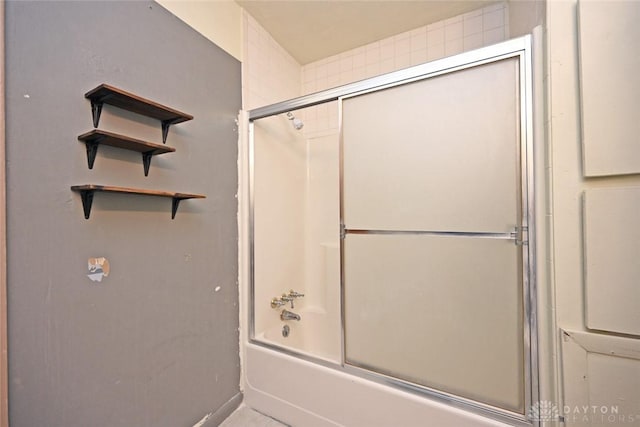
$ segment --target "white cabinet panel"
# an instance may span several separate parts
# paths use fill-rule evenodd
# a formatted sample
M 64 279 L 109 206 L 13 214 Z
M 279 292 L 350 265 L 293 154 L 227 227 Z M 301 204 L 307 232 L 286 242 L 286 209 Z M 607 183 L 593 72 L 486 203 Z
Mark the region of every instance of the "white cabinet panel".
M 505 232 L 514 227 L 518 218 L 519 111 L 518 82 L 518 58 L 512 58 L 348 99 L 343 102 L 344 200 L 345 227 L 355 229 L 432 230 Z
M 518 265 L 519 249 L 512 241 L 476 238 L 420 235 L 356 235 L 348 234 L 344 244 L 344 270 L 346 358 L 349 363 L 517 412 L 524 412 L 524 391 L 522 287 Z
M 640 1 L 579 1 L 579 36 L 584 167 L 585 176 L 616 175 L 621 174 L 640 173 L 640 109 L 637 104 L 640 97 L 640 50 L 637 45 L 640 40 Z
M 613 426 L 636 425 L 640 422 L 640 398 L 638 394 L 640 387 L 640 340 L 576 331 L 562 331 L 562 344 L 563 378 L 565 397 L 563 407 L 556 402 L 551 402 L 557 411 L 557 415 L 565 416 L 566 426 Z
M 610 188 L 587 190 L 584 197 L 584 238 L 586 301 L 586 322 L 588 328 L 630 334 L 640 335 L 640 263 L 637 258 L 640 253 L 640 187 Z

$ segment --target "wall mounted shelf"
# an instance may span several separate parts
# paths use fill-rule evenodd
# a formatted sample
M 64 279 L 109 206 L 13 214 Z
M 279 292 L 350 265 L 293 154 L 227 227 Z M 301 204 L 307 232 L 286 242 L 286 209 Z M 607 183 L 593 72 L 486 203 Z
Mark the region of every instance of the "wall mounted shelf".
M 160 120 L 162 128 L 162 142 L 166 143 L 169 127 L 173 124 L 179 123 L 193 119 L 193 116 L 168 107 L 150 100 L 135 95 L 118 88 L 105 84 L 101 84 L 85 94 L 85 97 L 91 101 L 94 128 L 98 127 L 103 104 L 107 104 L 142 115 Z
M 107 192 L 129 194 L 172 198 L 172 219 L 174 219 L 180 202 L 182 200 L 196 198 L 206 198 L 206 196 L 197 194 L 182 193 L 143 189 L 123 187 L 97 185 L 94 184 L 81 185 L 71 186 L 71 190 L 80 193 L 83 205 L 85 219 L 89 219 L 94 195 L 95 192 Z
M 102 130 L 95 129 L 79 136 L 78 140 L 85 143 L 86 147 L 88 164 L 89 169 L 93 168 L 94 163 L 99 145 L 101 144 L 142 153 L 144 171 L 144 175 L 148 176 L 149 169 L 152 156 L 171 152 L 175 152 L 175 148 L 157 144 Z

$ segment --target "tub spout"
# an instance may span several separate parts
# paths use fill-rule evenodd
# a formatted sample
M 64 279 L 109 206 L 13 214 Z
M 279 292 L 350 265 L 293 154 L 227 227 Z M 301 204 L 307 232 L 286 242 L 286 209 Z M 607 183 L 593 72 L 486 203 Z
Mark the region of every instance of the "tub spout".
M 293 320 L 300 321 L 301 317 L 297 314 L 287 310 L 283 310 L 280 316 L 281 320 Z

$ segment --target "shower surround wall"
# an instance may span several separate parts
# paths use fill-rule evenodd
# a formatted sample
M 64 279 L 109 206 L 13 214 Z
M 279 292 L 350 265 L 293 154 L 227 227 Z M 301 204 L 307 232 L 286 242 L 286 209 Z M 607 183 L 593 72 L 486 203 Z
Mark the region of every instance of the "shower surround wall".
M 6 51 L 9 363 L 10 423 L 13 427 L 49 426 L 54 427 L 161 427 L 192 426 L 207 417 L 206 426 L 217 425 L 240 403 L 238 341 L 237 261 L 237 133 L 235 120 L 240 106 L 240 63 L 153 2 L 6 2 Z M 77 136 L 92 129 L 91 108 L 83 93 L 105 82 L 194 115 L 194 120 L 170 127 L 167 144 L 176 148 L 176 152 L 154 157 L 148 178 L 144 176 L 139 153 L 100 146 L 93 170 L 88 170 L 85 146 L 77 141 Z M 70 185 L 91 183 L 203 193 L 207 199 L 182 202 L 175 220 L 171 220 L 169 199 L 107 194 L 96 194 L 90 220 L 84 220 L 80 196 L 70 191 Z M 99 128 L 155 142 L 162 140 L 158 121 L 105 105 Z M 111 274 L 98 283 L 88 279 L 87 260 L 94 257 L 107 257 Z
M 263 252 L 257 264 L 258 269 L 265 268 L 272 274 L 262 274 L 265 270 L 255 271 L 260 284 L 257 288 L 255 315 L 257 323 L 262 327 L 255 332 L 290 345 L 297 339 L 306 341 L 303 346 L 300 340 L 295 347 L 304 351 L 314 342 L 324 349 L 330 341 L 329 349 L 321 356 L 335 360 L 339 357 L 339 300 L 338 288 L 332 293 L 325 292 L 324 278 L 332 274 L 339 281 L 339 270 L 317 260 L 318 251 L 338 262 L 338 214 L 337 199 L 330 199 L 337 184 L 337 168 L 332 167 L 330 156 L 328 165 L 319 156 L 312 160 L 309 156 L 321 135 L 308 136 L 305 131 L 309 123 L 300 131 L 294 129 L 283 113 L 256 127 L 256 132 L 261 132 L 265 141 L 270 141 L 260 153 L 266 155 L 256 172 L 261 174 L 256 180 L 256 203 L 260 203 L 262 215 L 259 220 L 269 224 L 259 237 L 259 241 L 271 249 Z M 301 66 L 249 15 L 245 13 L 244 22 L 246 38 L 245 53 L 247 59 L 243 64 L 243 85 L 244 103 L 249 109 L 300 95 L 301 81 Z M 304 293 L 305 297 L 297 301 L 295 312 L 302 310 L 303 321 L 293 323 L 290 339 L 283 339 L 281 333 L 282 322 L 278 311 L 271 308 L 268 302 L 291 289 Z M 337 137 L 328 135 L 331 140 L 322 147 L 337 147 Z M 320 179 L 324 175 L 331 174 L 334 169 L 333 180 L 336 185 L 332 187 L 329 180 Z M 304 119 L 306 109 L 294 112 L 295 116 Z M 273 251 L 273 244 L 281 247 L 284 252 Z M 330 193 L 328 200 L 321 191 Z M 327 228 L 334 231 L 327 237 Z M 327 211 L 333 211 L 333 215 L 326 215 Z
M 339 206 L 335 191 L 339 186 L 336 136 L 332 134 L 322 137 L 306 138 L 300 130 L 296 130 L 284 114 L 254 121 L 254 200 L 254 309 L 256 337 L 262 341 L 272 342 L 336 362 L 340 360 L 340 319 L 339 288 L 334 285 L 339 282 Z M 291 290 L 302 293 L 304 297 L 295 300 L 295 305 L 272 308 L 269 301 Z M 283 339 L 280 331 L 285 324 L 278 315 L 284 309 L 289 309 L 302 316 L 302 321 L 286 322 L 292 328 L 289 336 Z M 312 149 L 316 156 L 311 162 L 308 157 Z M 338 103 L 332 103 L 335 109 Z

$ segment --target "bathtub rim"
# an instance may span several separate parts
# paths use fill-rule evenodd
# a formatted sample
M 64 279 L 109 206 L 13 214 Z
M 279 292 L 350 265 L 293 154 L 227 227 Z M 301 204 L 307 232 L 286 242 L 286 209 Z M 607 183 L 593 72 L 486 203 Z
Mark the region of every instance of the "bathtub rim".
M 361 380 L 375 384 L 392 390 L 405 392 L 417 397 L 437 402 L 459 410 L 486 417 L 489 419 L 515 426 L 532 426 L 530 422 L 520 414 L 497 407 L 440 390 L 417 384 L 354 365 L 332 362 L 307 353 L 294 350 L 274 344 L 263 342 L 250 338 L 246 344 L 248 350 L 254 350 L 258 348 L 277 358 L 281 358 L 285 362 L 291 360 L 298 362 L 308 363 L 333 370 L 340 375 L 353 376 Z M 250 386 L 252 382 L 247 377 L 247 381 Z

